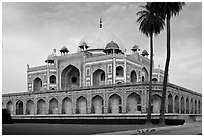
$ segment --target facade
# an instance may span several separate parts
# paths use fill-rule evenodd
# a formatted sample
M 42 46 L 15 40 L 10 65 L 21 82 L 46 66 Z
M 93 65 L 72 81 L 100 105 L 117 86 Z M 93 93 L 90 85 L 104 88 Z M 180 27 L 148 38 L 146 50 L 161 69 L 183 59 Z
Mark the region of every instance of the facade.
M 64 46 L 60 50 L 61 55 L 57 56 L 55 48 L 53 53 L 47 57 L 45 65 L 34 67 L 27 67 L 27 92 L 20 93 L 2 94 L 3 108 L 7 108 L 12 115 L 44 115 L 55 114 L 59 115 L 90 114 L 139 114 L 147 112 L 148 96 L 148 88 L 150 60 L 148 58 L 148 54 L 146 50 L 141 53 L 138 45 L 134 45 L 131 54 L 127 54 L 121 41 L 116 35 L 105 31 L 102 27 L 102 23 L 100 19 L 100 27 L 94 32 L 90 33 L 83 38 L 79 44 L 77 53 L 69 54 L 69 50 Z M 195 114 L 201 114 L 202 95 L 179 86 L 169 83 L 167 88 L 166 105 L 166 113 Z M 164 73 L 160 68 L 153 70 L 152 112 L 155 113 L 159 113 L 161 96 L 162 84 Z

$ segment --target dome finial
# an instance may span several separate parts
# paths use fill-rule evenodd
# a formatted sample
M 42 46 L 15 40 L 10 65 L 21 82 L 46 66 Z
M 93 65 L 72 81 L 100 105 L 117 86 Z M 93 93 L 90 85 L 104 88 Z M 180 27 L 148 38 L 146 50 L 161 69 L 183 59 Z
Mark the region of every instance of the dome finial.
M 102 29 L 102 17 L 100 15 L 100 29 Z

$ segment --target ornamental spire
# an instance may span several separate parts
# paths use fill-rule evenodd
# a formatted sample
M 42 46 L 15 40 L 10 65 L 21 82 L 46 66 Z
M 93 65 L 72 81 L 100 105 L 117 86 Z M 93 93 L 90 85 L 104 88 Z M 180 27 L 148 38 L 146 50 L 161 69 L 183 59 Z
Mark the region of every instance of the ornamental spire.
M 100 26 L 99 26 L 101 30 L 102 28 L 102 17 L 100 17 Z

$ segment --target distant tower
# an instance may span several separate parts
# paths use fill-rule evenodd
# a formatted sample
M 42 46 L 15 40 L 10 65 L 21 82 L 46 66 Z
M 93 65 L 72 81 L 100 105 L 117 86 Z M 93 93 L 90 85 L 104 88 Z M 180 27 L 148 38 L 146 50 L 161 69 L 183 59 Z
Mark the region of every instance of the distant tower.
M 100 17 L 100 21 L 99 28 L 102 29 L 102 17 Z

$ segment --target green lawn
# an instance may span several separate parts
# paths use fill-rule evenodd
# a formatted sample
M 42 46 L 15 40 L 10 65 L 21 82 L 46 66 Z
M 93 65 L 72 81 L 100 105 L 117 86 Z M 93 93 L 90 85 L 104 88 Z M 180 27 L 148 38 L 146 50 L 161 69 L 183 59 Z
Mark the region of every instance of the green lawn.
M 159 127 L 156 125 L 151 126 L 143 125 L 100 125 L 92 124 L 94 125 L 88 124 L 53 124 L 35 123 L 18 123 L 14 124 L 3 124 L 2 127 L 2 134 L 5 135 L 84 135 L 97 134 L 111 132 L 120 131 L 131 130 L 142 129 L 146 128 Z

